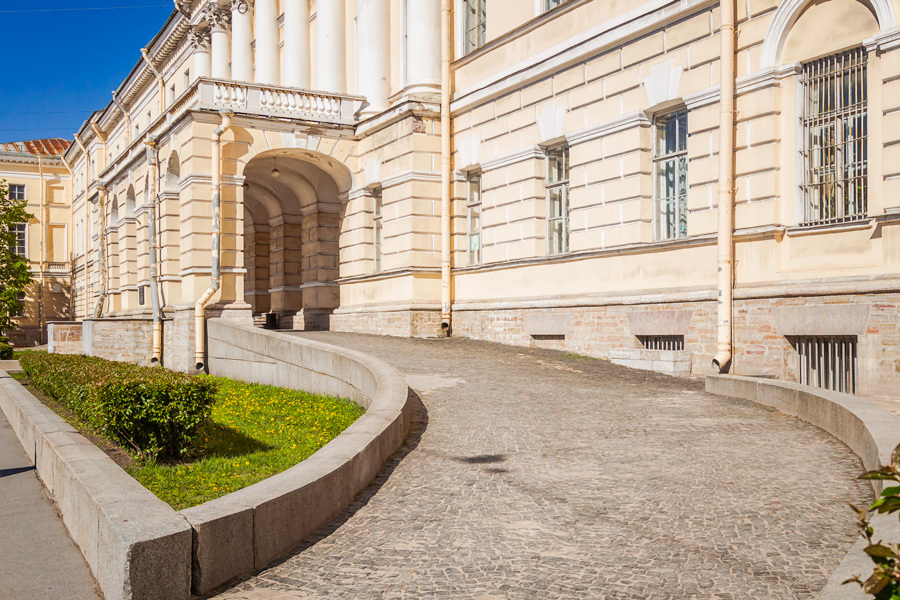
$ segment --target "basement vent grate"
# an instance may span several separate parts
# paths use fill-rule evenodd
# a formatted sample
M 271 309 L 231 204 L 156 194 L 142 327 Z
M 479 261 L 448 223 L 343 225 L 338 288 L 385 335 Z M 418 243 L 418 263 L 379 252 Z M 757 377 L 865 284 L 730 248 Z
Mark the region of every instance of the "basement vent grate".
M 795 347 L 799 355 L 799 375 L 801 384 L 855 395 L 857 388 L 858 357 L 857 352 L 857 336 L 798 336 L 795 340 Z
M 680 351 L 685 349 L 684 335 L 673 335 L 669 336 L 637 336 L 645 349 L 650 350 L 661 350 Z

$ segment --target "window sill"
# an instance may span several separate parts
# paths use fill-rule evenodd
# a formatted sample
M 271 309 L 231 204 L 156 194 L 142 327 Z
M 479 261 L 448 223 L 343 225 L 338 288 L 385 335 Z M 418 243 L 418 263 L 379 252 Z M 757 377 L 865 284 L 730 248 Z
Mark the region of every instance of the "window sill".
M 842 223 L 817 225 L 811 226 L 794 226 L 786 228 L 786 234 L 790 237 L 799 237 L 809 235 L 850 231 L 856 231 L 870 229 L 874 220 L 870 216 L 866 218 Z

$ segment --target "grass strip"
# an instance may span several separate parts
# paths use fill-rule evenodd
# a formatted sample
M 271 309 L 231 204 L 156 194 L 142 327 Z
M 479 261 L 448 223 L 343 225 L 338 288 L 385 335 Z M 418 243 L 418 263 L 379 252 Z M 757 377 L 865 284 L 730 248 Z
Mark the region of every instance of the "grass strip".
M 247 383 L 219 377 L 210 377 L 218 388 L 210 417 L 197 436 L 198 458 L 191 462 L 139 464 L 129 469 L 131 475 L 176 510 L 200 504 L 258 482 L 301 462 L 338 435 L 364 413 L 363 409 L 351 401 L 286 389 Z

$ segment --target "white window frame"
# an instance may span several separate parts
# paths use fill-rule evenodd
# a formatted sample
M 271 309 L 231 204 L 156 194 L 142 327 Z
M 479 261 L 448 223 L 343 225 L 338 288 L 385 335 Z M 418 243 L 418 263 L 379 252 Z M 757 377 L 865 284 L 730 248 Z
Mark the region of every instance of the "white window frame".
M 26 188 L 24 184 L 8 184 L 8 189 L 9 199 L 18 201 L 27 200 L 26 193 Z M 22 194 L 14 193 L 14 187 L 17 192 L 20 190 Z M 20 195 L 22 197 L 15 197 Z
M 688 236 L 687 221 L 689 212 L 687 208 L 687 195 L 688 191 L 687 176 L 689 161 L 687 155 L 687 126 L 688 112 L 686 108 L 681 107 L 675 110 L 655 115 L 653 121 L 653 219 L 654 237 L 657 241 L 683 238 Z M 673 230 L 669 231 L 668 227 L 663 231 L 664 223 L 661 218 L 663 205 L 670 202 L 670 196 L 663 197 L 659 184 L 661 166 L 671 164 L 674 169 L 674 179 L 676 186 L 682 179 L 682 162 L 684 173 L 683 179 L 685 183 L 684 190 L 680 192 L 676 191 L 672 200 L 674 204 L 674 213 Z M 676 149 L 672 152 L 664 153 L 660 146 L 660 137 L 658 133 L 661 121 L 684 117 L 684 140 L 676 138 Z M 680 128 L 676 126 L 675 133 L 679 136 Z M 681 226 L 683 220 L 684 230 Z
M 377 274 L 383 272 L 383 199 L 382 188 L 379 187 L 372 190 L 373 206 L 373 272 Z
M 482 173 L 479 169 L 466 173 L 466 195 L 467 207 L 466 246 L 467 266 L 473 266 L 482 264 L 483 256 L 483 215 L 482 192 Z M 474 195 L 472 189 L 477 190 Z
M 12 249 L 15 254 L 28 259 L 28 223 L 17 223 L 10 226 L 10 232 L 14 232 L 17 236 L 15 244 Z
M 547 255 L 553 255 L 565 254 L 569 251 L 569 148 L 568 144 L 563 144 L 545 148 L 546 178 L 547 226 Z M 560 152 L 563 162 L 563 176 L 555 180 L 551 167 L 551 156 Z M 556 190 L 560 190 L 560 208 L 558 216 L 553 216 L 553 206 L 552 195 Z M 554 246 L 552 233 L 556 222 L 561 224 L 558 243 Z
M 457 57 L 462 57 L 475 51 L 484 46 L 487 41 L 486 32 L 487 14 L 486 16 L 487 0 L 457 0 L 457 13 L 458 17 L 457 22 Z M 467 43 L 468 23 L 469 8 L 472 2 L 484 3 L 485 11 L 484 21 L 481 25 L 484 29 L 480 43 L 473 47 L 469 47 Z
M 863 220 L 867 217 L 868 207 L 868 53 L 862 46 L 802 64 L 800 84 L 800 115 L 801 207 L 799 217 L 801 226 L 826 225 Z M 810 95 L 811 79 L 820 85 L 816 90 L 823 90 L 829 82 L 839 78 L 857 83 L 855 87 L 846 88 L 840 84 L 841 92 L 850 94 L 851 98 L 846 105 L 837 106 L 843 99 L 843 94 L 831 96 L 813 93 L 818 102 Z M 820 142 L 830 134 L 831 145 L 823 146 Z M 810 109 L 815 102 L 821 112 L 811 113 Z M 855 185 L 857 191 L 848 198 L 848 191 Z M 834 101 L 836 105 L 821 107 L 830 101 Z M 848 60 L 835 69 L 835 65 L 842 60 Z M 855 129 L 857 134 L 844 135 Z M 810 143 L 813 138 L 818 140 L 818 144 Z M 862 59 L 854 64 L 853 58 Z
M 536 15 L 540 15 L 544 13 L 555 9 L 567 3 L 570 0 L 558 0 L 558 4 L 552 6 L 549 4 L 555 0 L 535 0 L 536 11 Z

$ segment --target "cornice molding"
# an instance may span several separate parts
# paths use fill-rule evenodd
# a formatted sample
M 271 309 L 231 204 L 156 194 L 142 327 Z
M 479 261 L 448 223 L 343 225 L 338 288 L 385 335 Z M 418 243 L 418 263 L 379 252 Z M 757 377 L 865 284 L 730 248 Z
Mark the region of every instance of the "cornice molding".
M 591 141 L 609 135 L 637 127 L 650 127 L 651 121 L 643 111 L 634 111 L 623 116 L 567 134 L 566 139 L 570 145 L 575 145 Z

